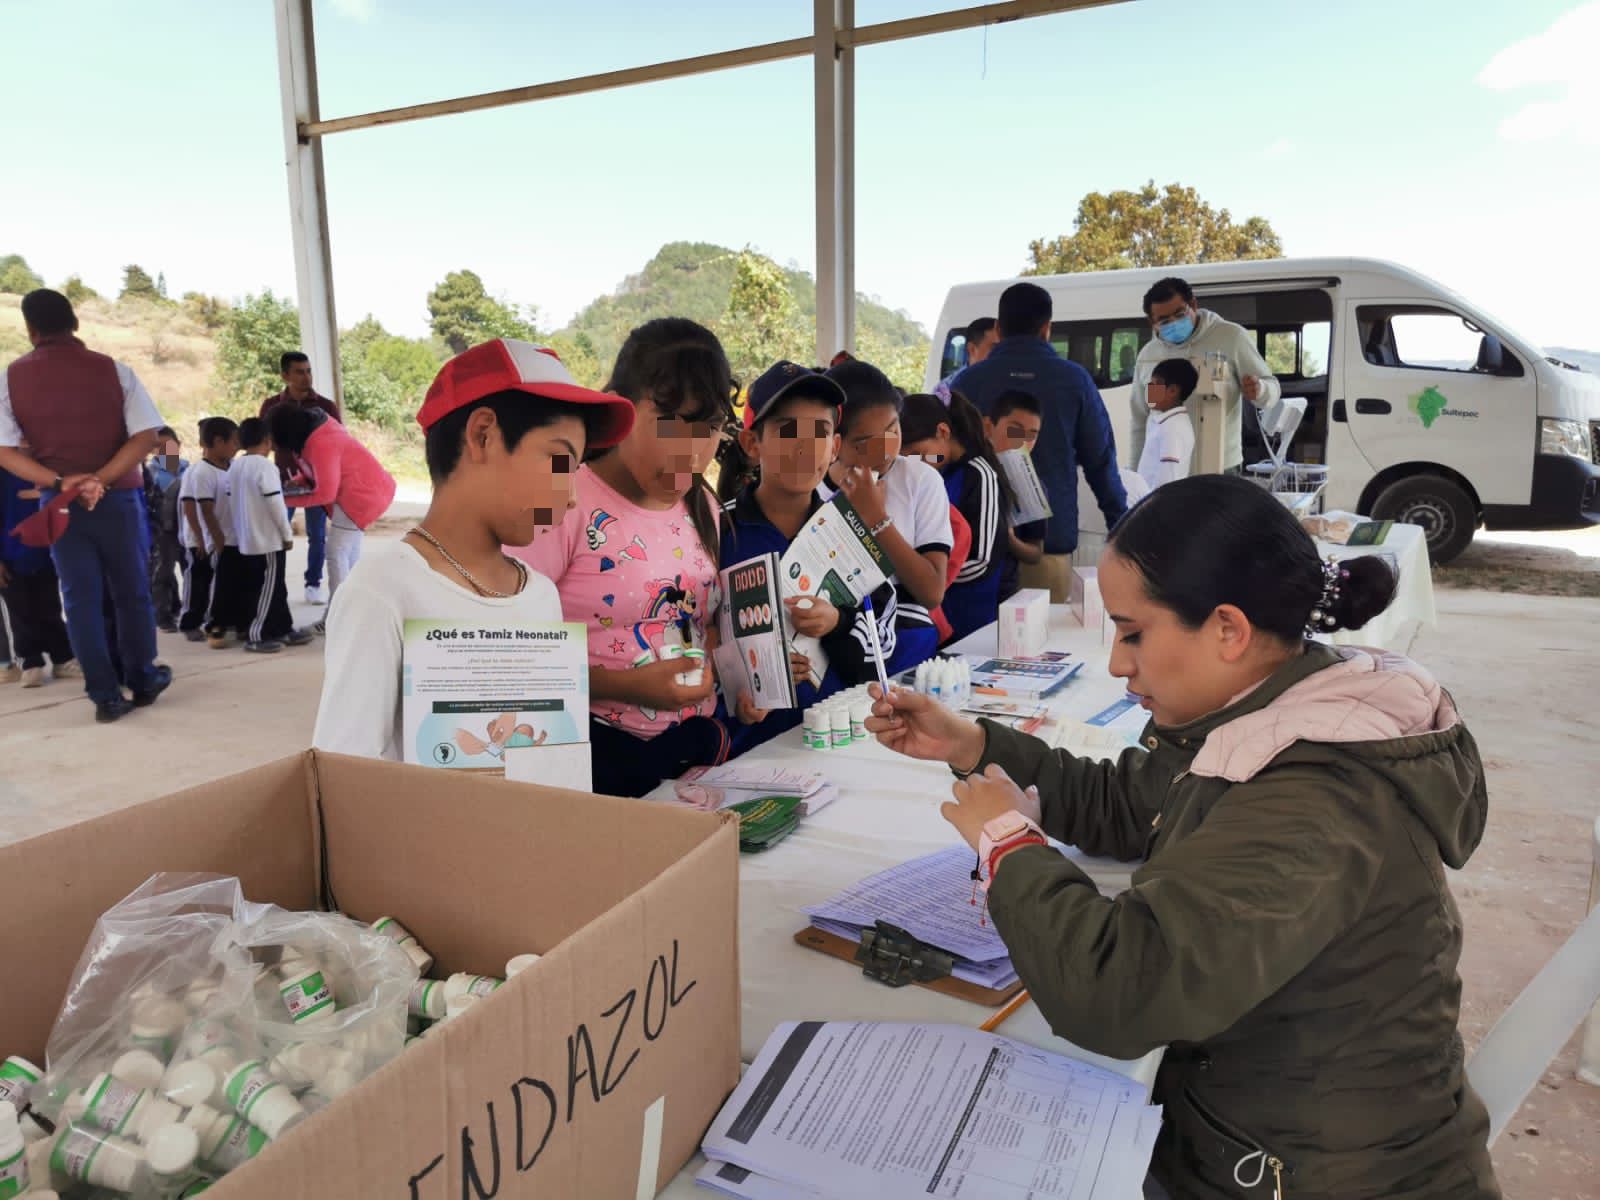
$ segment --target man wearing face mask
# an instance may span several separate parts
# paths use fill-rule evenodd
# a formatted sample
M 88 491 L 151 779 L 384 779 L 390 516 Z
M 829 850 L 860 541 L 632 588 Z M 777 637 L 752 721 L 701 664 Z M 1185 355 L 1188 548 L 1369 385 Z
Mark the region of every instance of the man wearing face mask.
M 1156 335 L 1142 348 L 1136 361 L 1130 396 L 1131 424 L 1130 465 L 1138 465 L 1144 448 L 1150 412 L 1146 397 L 1151 373 L 1164 359 L 1187 358 L 1199 369 L 1207 353 L 1220 351 L 1231 364 L 1243 399 L 1263 411 L 1281 396 L 1281 385 L 1256 348 L 1254 335 L 1244 327 L 1226 320 L 1214 312 L 1197 308 L 1191 285 L 1179 277 L 1167 277 L 1154 284 L 1143 297 L 1143 308 Z M 1243 462 L 1240 401 L 1232 398 L 1224 407 L 1225 440 L 1222 465 L 1225 473 L 1242 474 Z M 1194 462 L 1189 473 L 1198 473 L 1199 463 Z

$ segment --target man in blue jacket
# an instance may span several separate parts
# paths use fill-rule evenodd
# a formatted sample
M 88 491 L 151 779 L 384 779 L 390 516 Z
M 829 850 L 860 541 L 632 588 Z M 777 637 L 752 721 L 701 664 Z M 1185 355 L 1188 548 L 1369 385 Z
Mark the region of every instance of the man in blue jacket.
M 987 417 L 1000 394 L 1018 389 L 1038 399 L 1043 426 L 1032 457 L 1052 510 L 1045 537 L 1045 556 L 1069 556 L 1076 549 L 1079 525 L 1077 516 L 1078 474 L 1080 467 L 1098 502 L 1110 530 L 1128 507 L 1119 474 L 1114 439 L 1105 405 L 1089 373 L 1082 366 L 1058 355 L 1049 342 L 1054 306 L 1047 290 L 1025 281 L 1006 288 L 997 306 L 1000 340 L 984 361 L 965 368 L 950 382 L 952 390 L 961 392 Z M 1058 562 L 1054 573 L 1064 573 L 1064 565 Z

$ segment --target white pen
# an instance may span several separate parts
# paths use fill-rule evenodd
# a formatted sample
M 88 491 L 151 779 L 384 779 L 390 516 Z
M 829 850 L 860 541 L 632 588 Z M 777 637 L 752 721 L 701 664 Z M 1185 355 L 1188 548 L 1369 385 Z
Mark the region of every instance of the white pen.
M 862 610 L 867 619 L 867 627 L 871 650 L 884 699 L 886 700 L 891 689 L 884 660 L 873 608 L 869 595 L 862 600 Z

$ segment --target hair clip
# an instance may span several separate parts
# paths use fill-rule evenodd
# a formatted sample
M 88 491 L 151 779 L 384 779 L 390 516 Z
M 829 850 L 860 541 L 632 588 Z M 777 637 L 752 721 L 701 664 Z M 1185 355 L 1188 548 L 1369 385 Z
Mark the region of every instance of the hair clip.
M 1305 629 L 1307 634 L 1331 633 L 1339 626 L 1339 620 L 1331 611 L 1341 596 L 1343 583 L 1351 577 L 1348 569 L 1342 568 L 1336 559 L 1328 558 L 1321 566 L 1322 580 L 1321 591 L 1315 606 L 1311 611 Z

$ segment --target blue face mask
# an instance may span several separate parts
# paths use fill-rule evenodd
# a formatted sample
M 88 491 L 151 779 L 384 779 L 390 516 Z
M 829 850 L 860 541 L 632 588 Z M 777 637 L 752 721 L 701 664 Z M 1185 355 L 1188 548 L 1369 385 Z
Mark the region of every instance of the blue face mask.
M 1170 345 L 1178 345 L 1187 341 L 1193 334 L 1195 330 L 1195 321 L 1193 317 L 1186 314 L 1178 318 L 1160 326 L 1157 331 L 1158 337 L 1164 342 Z

